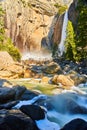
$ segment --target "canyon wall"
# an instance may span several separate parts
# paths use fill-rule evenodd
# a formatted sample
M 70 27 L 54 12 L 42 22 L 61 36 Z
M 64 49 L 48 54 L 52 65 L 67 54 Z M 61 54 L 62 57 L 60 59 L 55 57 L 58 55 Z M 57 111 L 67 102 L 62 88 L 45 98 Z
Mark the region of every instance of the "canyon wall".
M 53 42 L 53 35 L 56 22 L 58 18 L 57 14 L 58 10 L 54 5 L 56 4 L 54 3 L 64 4 L 69 4 L 71 0 L 34 0 L 7 0 L 3 2 L 2 1 L 3 9 L 4 7 L 6 13 L 5 18 L 5 31 L 7 36 L 11 38 L 15 46 L 17 46 L 20 50 L 21 52 L 34 51 L 39 51 L 41 50 L 41 46 L 46 46 L 50 47 L 52 42 Z M 58 35 L 57 41 L 60 39 L 60 32 L 59 35 L 56 31 L 56 35 Z M 60 26 L 58 28 L 61 32 Z M 55 37 L 54 39 L 56 39 Z
M 11 38 L 14 44 L 19 48 L 21 52 L 23 52 L 27 51 L 27 49 L 31 51 L 40 50 L 41 46 L 42 38 L 45 38 L 47 35 L 53 18 L 56 12 L 56 8 L 54 6 L 53 1 L 51 2 L 47 1 L 35 0 L 14 0 L 5 0 L 7 1 L 3 2 L 3 8 L 4 8 L 6 12 L 5 19 L 5 27 L 6 35 Z

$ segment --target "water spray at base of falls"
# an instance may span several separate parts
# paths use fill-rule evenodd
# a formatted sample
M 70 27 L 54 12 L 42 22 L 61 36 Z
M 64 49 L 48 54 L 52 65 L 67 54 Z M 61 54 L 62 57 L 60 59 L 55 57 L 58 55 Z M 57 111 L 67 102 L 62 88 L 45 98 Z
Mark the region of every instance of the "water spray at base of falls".
M 62 56 L 65 48 L 64 45 L 64 44 L 66 37 L 66 31 L 68 20 L 68 11 L 66 10 L 64 17 L 64 19 L 62 29 L 61 40 L 58 47 L 58 56 Z
M 44 53 L 43 53 L 39 51 L 37 52 L 28 52 L 23 54 L 21 60 L 27 60 L 32 59 L 36 61 L 41 61 L 52 60 L 52 54 L 50 53 L 48 53 L 44 51 Z

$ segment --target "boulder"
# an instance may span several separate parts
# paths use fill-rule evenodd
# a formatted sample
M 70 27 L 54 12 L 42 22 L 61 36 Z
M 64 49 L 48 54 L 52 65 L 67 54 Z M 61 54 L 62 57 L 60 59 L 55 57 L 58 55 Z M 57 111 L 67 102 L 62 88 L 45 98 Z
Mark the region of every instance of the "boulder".
M 10 65 L 7 67 L 6 68 L 7 71 L 11 73 L 14 78 L 16 78 L 23 77 L 24 73 L 23 67 L 20 63 L 16 63 L 15 61 L 15 63 L 10 66 Z M 17 76 L 19 77 L 14 77 Z
M 5 110 L 1 110 L 0 112 L 1 116 L 0 121 L 0 130 L 19 130 L 17 129 L 22 130 L 38 130 L 38 128 L 36 126 L 35 122 L 29 117 L 28 117 L 20 111 L 18 110 L 11 110 L 9 111 Z
M 43 78 L 42 76 L 41 82 L 46 83 L 48 83 L 50 79 L 49 77 L 44 76 Z
M 18 101 L 9 101 L 11 102 L 5 103 L 0 105 L 0 109 L 10 109 L 18 103 L 20 102 Z
M 71 76 L 63 75 L 54 75 L 54 77 L 50 80 L 54 83 L 57 84 L 61 83 L 62 84 L 62 88 L 66 89 L 70 89 L 73 85 L 74 87 L 74 81 L 69 77 Z
M 10 65 L 14 64 L 14 62 L 12 58 L 9 54 L 8 52 L 4 51 L 0 51 L 0 70 L 2 70 L 8 66 L 12 66 Z
M 1 87 L 3 88 L 0 88 L 0 103 L 5 103 L 9 101 L 11 101 L 15 99 L 15 95 L 16 93 L 14 89 L 5 87 Z
M 70 77 L 74 82 L 75 86 L 78 86 L 80 84 L 87 82 L 87 81 L 86 77 L 78 74 L 79 75 L 76 74 L 74 75 L 70 75 Z
M 42 67 L 44 68 L 42 68 L 43 72 L 44 72 L 48 74 L 56 74 L 54 73 L 62 74 L 63 73 L 60 66 L 56 63 L 54 62 L 50 62 L 50 63 Z
M 81 119 L 77 118 L 79 119 L 75 119 L 66 124 L 62 129 L 59 130 L 87 130 L 87 122 L 85 120 Z
M 24 70 L 24 78 L 31 78 L 32 77 L 32 73 L 34 73 L 28 68 Z
M 27 89 L 23 86 L 13 86 L 13 88 L 15 91 L 15 100 L 16 100 L 20 99 L 23 94 L 26 90 Z
M 1 70 L 0 73 L 0 78 L 2 78 L 5 79 L 3 78 L 8 79 L 13 79 L 23 77 L 24 73 L 23 68 L 21 65 L 15 63 L 13 64 L 12 64 L 4 68 L 4 70 Z M 0 64 L 1 64 L 1 63 L 0 62 Z
M 32 118 L 30 119 L 36 120 L 40 120 L 45 118 L 45 114 L 43 109 L 40 107 L 36 105 L 25 105 L 21 106 L 20 110 L 24 113 L 30 117 Z
M 26 89 L 24 93 L 22 95 L 20 99 L 21 100 L 30 100 L 39 94 L 39 93 L 31 91 Z
M 1 78 L 6 79 L 7 79 L 14 76 L 13 75 L 13 74 L 7 70 L 3 71 L 0 71 L 0 78 L 3 79 Z

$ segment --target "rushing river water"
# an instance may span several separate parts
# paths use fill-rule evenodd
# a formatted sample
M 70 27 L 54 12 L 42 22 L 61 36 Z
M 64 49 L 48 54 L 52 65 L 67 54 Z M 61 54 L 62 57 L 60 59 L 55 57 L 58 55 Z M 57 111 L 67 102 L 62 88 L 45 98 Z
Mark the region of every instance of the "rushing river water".
M 67 123 L 72 120 L 77 118 L 84 119 L 86 122 L 87 120 L 87 92 L 84 90 L 86 92 L 85 94 L 81 94 L 74 92 L 73 93 L 68 91 L 69 92 L 65 92 L 57 95 L 51 96 L 42 95 L 42 94 L 33 98 L 32 100 L 25 101 L 21 101 L 15 106 L 13 107 L 18 109 L 23 105 L 35 104 L 34 103 L 41 106 L 45 109 L 46 114 L 45 112 L 45 119 L 43 120 L 36 121 L 36 123 L 39 129 L 40 127 L 40 130 L 60 130 L 60 128 L 61 128 Z M 87 83 L 84 85 L 85 84 L 79 85 L 78 89 L 83 92 L 80 88 L 82 87 L 83 88 L 87 87 Z M 40 104 L 39 100 L 40 101 L 44 102 L 42 104 L 44 105 L 40 105 Z

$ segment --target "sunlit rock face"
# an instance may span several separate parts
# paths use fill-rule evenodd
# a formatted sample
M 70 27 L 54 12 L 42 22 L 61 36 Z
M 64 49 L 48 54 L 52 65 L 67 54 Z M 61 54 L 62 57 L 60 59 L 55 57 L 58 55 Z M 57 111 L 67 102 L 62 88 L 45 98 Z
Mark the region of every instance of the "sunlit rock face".
M 6 35 L 11 38 L 15 45 L 19 48 L 21 52 L 25 52 L 29 50 L 30 51 L 36 50 L 40 50 L 41 49 L 41 45 L 44 44 L 48 46 L 51 46 L 49 45 L 51 41 L 52 40 L 50 40 L 53 35 L 54 30 L 54 26 L 57 19 L 57 17 L 55 21 L 54 17 L 58 10 L 54 5 L 56 3 L 65 4 L 69 4 L 71 0 L 35 0 L 4 0 L 6 1 L 2 2 L 3 7 L 6 11 L 5 20 L 5 27 Z M 50 32 L 51 30 L 51 34 Z
M 59 17 L 55 25 L 54 31 L 53 40 L 54 44 L 58 44 L 60 42 L 61 38 L 62 28 L 64 15 L 63 15 Z
M 51 1 L 44 0 L 46 1 L 40 0 L 41 1 L 33 0 L 34 1 L 30 0 L 6 0 L 6 1 L 1 4 L 3 4 L 3 8 L 6 10 L 5 21 L 5 27 L 6 35 L 11 38 L 15 45 L 19 48 L 21 52 L 27 51 L 27 49 L 32 51 L 35 50 L 40 50 L 41 46 L 42 38 L 45 38 L 47 35 L 52 21 L 53 17 L 54 16 L 56 12 L 56 8 L 54 7 L 54 3 Z

